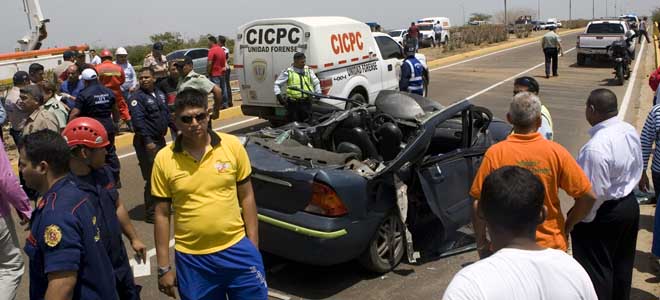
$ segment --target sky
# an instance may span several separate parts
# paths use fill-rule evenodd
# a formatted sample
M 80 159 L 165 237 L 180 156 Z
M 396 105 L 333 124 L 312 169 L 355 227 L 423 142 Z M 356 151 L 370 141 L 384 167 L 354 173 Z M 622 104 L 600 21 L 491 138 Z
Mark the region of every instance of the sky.
M 449 17 L 454 25 L 462 25 L 464 15 L 467 20 L 471 13 L 495 14 L 504 10 L 504 0 L 429 0 L 403 1 L 381 0 L 241 0 L 237 1 L 213 0 L 41 0 L 43 15 L 52 21 L 47 25 L 49 35 L 43 47 L 61 47 L 84 43 L 98 47 L 115 47 L 148 43 L 151 34 L 173 31 L 182 33 L 185 38 L 195 38 L 203 34 L 221 34 L 235 38 L 237 27 L 252 20 L 268 18 L 307 16 L 344 16 L 367 22 L 375 21 L 388 29 L 405 28 L 412 21 L 422 17 L 439 16 Z M 23 0 L 0 0 L 3 4 L 0 14 L 3 24 L 0 28 L 0 53 L 11 52 L 17 47 L 16 41 L 29 32 L 27 18 L 23 10 Z M 594 0 L 596 17 L 605 16 L 607 2 L 609 16 L 614 14 L 615 2 L 618 13 L 631 12 L 647 16 L 654 7 L 660 6 L 659 0 Z M 535 12 L 540 2 L 541 19 L 554 18 L 569 19 L 569 0 L 508 0 L 509 9 L 525 8 Z M 592 0 L 572 0 L 572 18 L 592 18 Z

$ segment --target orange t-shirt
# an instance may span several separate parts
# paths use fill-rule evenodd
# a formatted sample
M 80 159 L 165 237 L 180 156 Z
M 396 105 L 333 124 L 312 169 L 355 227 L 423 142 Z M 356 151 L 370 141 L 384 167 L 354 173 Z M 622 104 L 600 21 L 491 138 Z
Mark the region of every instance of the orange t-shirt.
M 114 92 L 117 102 L 124 101 L 124 98 L 120 87 L 125 81 L 125 74 L 123 70 L 119 65 L 115 64 L 107 60 L 102 63 L 96 66 L 96 72 L 97 72 L 99 81 L 106 87 L 110 89 Z
M 536 239 L 539 246 L 567 251 L 567 238 L 565 232 L 565 220 L 561 210 L 560 201 L 558 195 L 558 188 L 562 188 L 571 197 L 578 198 L 591 190 L 591 184 L 588 178 L 570 153 L 559 144 L 545 139 L 538 133 L 531 134 L 512 134 L 505 140 L 489 148 L 475 177 L 470 193 L 473 198 L 480 199 L 483 182 L 490 173 L 499 168 L 506 166 L 519 166 L 527 169 L 539 177 L 545 188 L 544 204 L 548 211 L 545 221 L 537 227 Z

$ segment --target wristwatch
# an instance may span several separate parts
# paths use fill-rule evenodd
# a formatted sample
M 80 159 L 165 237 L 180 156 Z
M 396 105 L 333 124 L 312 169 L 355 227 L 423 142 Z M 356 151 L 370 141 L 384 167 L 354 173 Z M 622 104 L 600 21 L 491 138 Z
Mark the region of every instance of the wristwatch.
M 167 273 L 172 270 L 171 266 L 168 265 L 167 267 L 158 267 L 158 276 L 159 278 L 163 276 Z

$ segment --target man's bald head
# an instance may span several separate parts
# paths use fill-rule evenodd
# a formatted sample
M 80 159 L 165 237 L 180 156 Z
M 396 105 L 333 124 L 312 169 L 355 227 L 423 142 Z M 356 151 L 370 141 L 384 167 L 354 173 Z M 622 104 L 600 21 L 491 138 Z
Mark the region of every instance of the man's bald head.
M 587 101 L 587 105 L 592 107 L 595 113 L 604 117 L 612 117 L 618 115 L 618 104 L 616 95 L 612 91 L 608 89 L 601 88 L 592 91 Z

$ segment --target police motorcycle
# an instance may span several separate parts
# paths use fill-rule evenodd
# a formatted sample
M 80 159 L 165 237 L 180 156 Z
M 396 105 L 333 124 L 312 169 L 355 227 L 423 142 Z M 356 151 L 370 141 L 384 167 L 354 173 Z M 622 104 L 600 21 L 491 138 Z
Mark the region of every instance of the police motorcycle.
M 300 144 L 337 153 L 353 154 L 356 159 L 362 160 L 387 161 L 393 159 L 400 151 L 402 146 L 415 137 L 423 116 L 443 109 L 444 107 L 436 102 L 414 94 L 396 91 L 381 91 L 373 104 L 365 103 L 346 98 L 320 94 L 302 90 L 296 87 L 289 88 L 303 93 L 315 99 L 326 99 L 342 101 L 350 104 L 345 110 L 337 108 L 325 114 L 319 116 L 316 112 L 309 123 L 294 122 L 275 128 L 266 128 L 248 135 L 265 138 L 271 138 L 280 143 L 288 139 L 294 140 Z
M 615 41 L 610 45 L 606 47 L 607 52 L 609 57 L 614 63 L 614 69 L 615 79 L 618 85 L 623 85 L 625 81 L 629 79 L 631 72 L 630 65 L 632 61 L 632 55 L 628 50 L 631 42 L 636 37 L 634 35 L 624 40 Z

